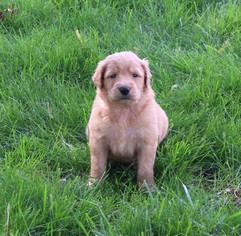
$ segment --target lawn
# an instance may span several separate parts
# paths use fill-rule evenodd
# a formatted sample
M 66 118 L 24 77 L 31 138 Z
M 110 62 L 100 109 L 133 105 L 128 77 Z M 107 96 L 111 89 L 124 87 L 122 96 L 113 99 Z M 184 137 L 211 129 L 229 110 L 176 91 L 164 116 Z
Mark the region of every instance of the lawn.
M 96 235 L 100 236 L 133 235 L 241 235 L 241 52 L 241 2 L 237 0 L 176 0 L 147 1 L 141 0 L 81 0 L 3 0 L 0 4 L 0 205 L 0 235 Z M 95 93 L 91 77 L 99 60 L 112 53 L 129 49 L 143 58 L 148 58 L 153 76 L 152 86 L 156 94 L 156 99 L 167 112 L 170 122 L 169 134 L 158 150 L 155 166 L 155 176 L 156 186 L 154 190 L 141 191 L 136 185 L 136 174 L 132 167 L 108 168 L 104 183 L 96 186 L 91 189 L 87 187 L 90 165 L 89 150 L 85 130 Z

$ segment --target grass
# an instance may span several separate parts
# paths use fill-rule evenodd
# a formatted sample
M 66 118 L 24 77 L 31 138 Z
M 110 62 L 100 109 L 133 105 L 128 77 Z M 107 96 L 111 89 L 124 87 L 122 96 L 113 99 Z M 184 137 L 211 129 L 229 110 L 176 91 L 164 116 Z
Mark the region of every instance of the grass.
M 241 235 L 241 189 L 240 185 L 241 171 L 241 135 L 241 85 L 240 81 L 241 55 L 241 1 L 216 0 L 178 1 L 167 0 L 159 1 L 126 1 L 28 0 L 16 0 L 13 7 L 11 0 L 2 0 L 0 6 L 0 11 L 4 17 L 0 17 L 0 199 L 0 235 L 194 235 Z M 156 93 L 157 100 L 167 112 L 170 120 L 170 128 L 168 137 L 158 150 L 155 168 L 156 191 L 143 193 L 135 186 L 135 174 L 132 168 L 120 167 L 108 170 L 103 184 L 90 189 L 86 185 L 90 166 L 88 145 L 85 135 L 85 129 L 95 92 L 91 77 L 98 61 L 111 53 L 124 50 L 131 50 L 148 59 L 153 75 L 152 85 Z M 77 38 L 75 32 L 78 28 L 81 38 Z

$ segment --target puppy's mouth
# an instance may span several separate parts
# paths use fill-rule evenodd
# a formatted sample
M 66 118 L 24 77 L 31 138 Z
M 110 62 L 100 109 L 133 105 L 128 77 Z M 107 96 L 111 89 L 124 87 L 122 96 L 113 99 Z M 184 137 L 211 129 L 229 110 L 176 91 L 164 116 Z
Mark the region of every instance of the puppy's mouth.
M 115 98 L 116 101 L 119 102 L 117 101 L 122 102 L 135 102 L 139 100 L 139 98 L 133 94 L 129 94 L 127 95 L 120 95 Z
M 127 95 L 129 96 L 125 96 L 121 95 L 123 96 L 118 96 L 113 98 L 113 97 L 110 99 L 114 102 L 127 103 L 136 101 L 136 100 L 133 96 Z
M 138 104 L 140 100 L 136 99 L 121 99 L 115 102 L 119 103 L 117 104 L 121 104 L 127 106 L 134 104 Z
M 122 96 L 117 100 L 132 100 L 134 99 L 130 96 Z

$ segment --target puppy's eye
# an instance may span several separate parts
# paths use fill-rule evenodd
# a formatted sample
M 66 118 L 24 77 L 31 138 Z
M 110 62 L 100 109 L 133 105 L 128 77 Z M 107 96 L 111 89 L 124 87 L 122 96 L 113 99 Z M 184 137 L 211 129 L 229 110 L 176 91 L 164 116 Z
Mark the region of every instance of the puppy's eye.
M 136 78 L 137 77 L 139 77 L 139 75 L 135 73 L 134 72 L 132 76 Z
M 110 78 L 114 79 L 115 77 L 116 79 L 117 74 L 112 74 L 111 76 L 110 74 Z

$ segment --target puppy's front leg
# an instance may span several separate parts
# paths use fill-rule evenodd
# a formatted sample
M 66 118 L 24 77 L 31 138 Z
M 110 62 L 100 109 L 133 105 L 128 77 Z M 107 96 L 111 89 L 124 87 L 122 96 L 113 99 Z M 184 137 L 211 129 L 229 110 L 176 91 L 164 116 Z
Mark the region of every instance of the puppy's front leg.
M 137 163 L 137 181 L 139 186 L 143 185 L 143 184 L 145 181 L 150 188 L 154 187 L 154 164 L 155 160 L 156 152 L 157 145 L 145 145 L 147 146 L 143 146 L 138 152 Z
M 107 162 L 107 151 L 99 142 L 99 145 L 96 141 L 94 144 L 90 145 L 91 160 L 90 179 L 88 185 L 92 187 L 93 183 L 99 180 L 103 177 L 106 168 Z

